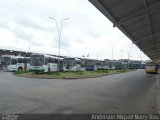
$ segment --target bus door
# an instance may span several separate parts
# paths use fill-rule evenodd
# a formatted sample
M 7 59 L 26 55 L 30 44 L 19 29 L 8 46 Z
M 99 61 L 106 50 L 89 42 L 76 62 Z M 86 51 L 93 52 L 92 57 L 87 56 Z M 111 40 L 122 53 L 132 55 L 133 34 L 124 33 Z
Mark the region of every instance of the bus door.
M 12 71 L 17 70 L 17 58 L 11 58 L 11 62 L 10 69 Z

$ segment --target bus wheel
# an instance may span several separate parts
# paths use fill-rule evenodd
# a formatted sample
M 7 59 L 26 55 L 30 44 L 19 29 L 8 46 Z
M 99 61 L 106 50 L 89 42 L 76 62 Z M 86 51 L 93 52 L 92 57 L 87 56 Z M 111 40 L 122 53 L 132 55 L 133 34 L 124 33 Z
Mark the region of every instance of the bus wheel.
M 19 67 L 18 70 L 23 70 L 23 68 L 21 67 Z

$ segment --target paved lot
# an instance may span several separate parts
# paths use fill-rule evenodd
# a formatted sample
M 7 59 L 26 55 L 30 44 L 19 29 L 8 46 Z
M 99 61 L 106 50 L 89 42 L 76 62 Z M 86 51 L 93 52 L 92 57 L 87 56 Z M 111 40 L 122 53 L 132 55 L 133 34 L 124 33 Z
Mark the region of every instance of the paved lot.
M 8 72 L 0 72 L 0 113 L 158 113 L 159 99 L 158 95 L 159 93 L 159 75 L 153 74 L 149 75 L 145 74 L 144 70 L 138 70 L 132 72 L 95 78 L 82 79 L 76 80 L 63 80 L 41 79 L 34 79 L 22 78 L 14 76 Z

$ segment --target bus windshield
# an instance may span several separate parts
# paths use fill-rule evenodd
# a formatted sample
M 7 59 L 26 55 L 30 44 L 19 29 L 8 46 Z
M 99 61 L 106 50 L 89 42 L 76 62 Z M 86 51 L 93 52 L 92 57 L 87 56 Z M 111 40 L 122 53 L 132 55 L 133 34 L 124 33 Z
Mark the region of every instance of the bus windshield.
M 153 62 L 150 62 L 146 63 L 146 66 L 155 66 L 155 63 Z
M 95 65 L 95 61 L 90 60 L 86 60 L 85 63 L 86 66 L 94 66 Z
M 106 61 L 102 61 L 101 64 L 103 66 L 107 66 L 107 62 Z
M 74 66 L 75 64 L 75 59 L 73 58 L 65 58 L 65 60 L 66 64 L 70 66 Z
M 5 65 L 10 65 L 11 59 L 11 57 L 3 57 L 3 61 Z
M 30 62 L 31 65 L 34 66 L 40 66 L 44 65 L 44 55 L 31 55 Z
M 105 63 L 107 62 L 104 61 L 99 61 L 98 60 L 97 65 L 102 65 L 100 66 L 107 65 Z

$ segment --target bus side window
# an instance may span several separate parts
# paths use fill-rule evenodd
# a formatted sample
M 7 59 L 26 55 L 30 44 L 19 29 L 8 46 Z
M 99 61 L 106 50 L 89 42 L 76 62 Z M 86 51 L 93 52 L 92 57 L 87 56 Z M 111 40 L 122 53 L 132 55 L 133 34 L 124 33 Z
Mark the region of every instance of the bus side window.
M 51 58 L 49 57 L 48 59 L 48 63 L 51 63 Z
M 45 61 L 45 65 L 49 64 L 48 63 L 48 58 L 46 56 Z
M 50 63 L 54 63 L 54 59 L 53 61 L 54 58 L 50 58 Z
M 52 58 L 49 57 L 48 59 L 48 63 L 52 63 Z
M 27 63 L 30 63 L 30 58 L 27 58 Z
M 77 60 L 74 62 L 77 64 L 79 64 Z
M 51 63 L 54 63 L 54 58 L 51 58 Z
M 11 65 L 13 65 L 17 64 L 17 59 L 13 59 L 15 58 L 11 59 Z
M 62 60 L 63 64 L 67 64 L 66 63 L 64 59 Z
M 76 64 L 80 64 L 82 63 L 78 60 L 77 62 L 76 60 Z
M 23 63 L 27 63 L 27 58 L 23 58 Z
M 58 59 L 56 58 L 54 58 L 54 63 L 58 63 Z
M 63 60 L 61 59 L 59 59 L 60 64 L 62 65 L 63 64 Z
M 22 58 L 18 58 L 18 63 L 23 63 L 23 59 Z

